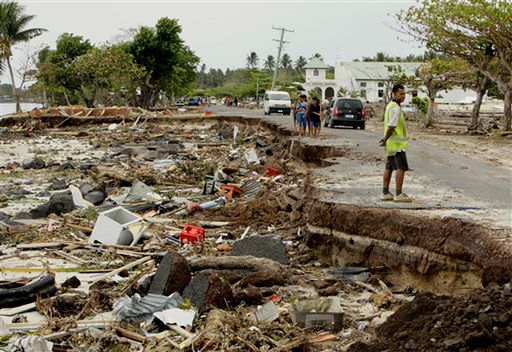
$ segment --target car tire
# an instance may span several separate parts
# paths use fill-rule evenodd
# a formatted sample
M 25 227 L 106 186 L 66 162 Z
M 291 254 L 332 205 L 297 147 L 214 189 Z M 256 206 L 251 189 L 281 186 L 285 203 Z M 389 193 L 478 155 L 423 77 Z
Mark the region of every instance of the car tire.
M 357 129 L 358 126 L 357 125 L 353 125 L 352 127 L 353 129 Z
M 365 130 L 365 123 L 364 123 L 360 125 L 360 129 L 363 130 Z

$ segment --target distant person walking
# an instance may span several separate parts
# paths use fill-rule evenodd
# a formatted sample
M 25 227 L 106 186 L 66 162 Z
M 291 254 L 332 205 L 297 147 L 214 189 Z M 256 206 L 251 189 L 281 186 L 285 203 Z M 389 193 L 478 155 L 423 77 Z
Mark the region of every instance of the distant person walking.
M 310 129 L 310 133 L 314 138 L 319 133 L 321 124 L 321 108 L 318 97 L 314 97 L 311 104 L 308 105 L 308 107 L 307 114 L 309 118 Z
M 299 101 L 296 108 L 297 110 L 297 121 L 299 129 L 299 134 L 302 136 L 306 134 L 306 130 L 308 122 L 307 123 L 306 114 L 308 104 L 307 102 L 307 98 L 304 94 L 299 97 Z
M 384 147 L 387 157 L 383 178 L 383 193 L 380 199 L 384 201 L 407 202 L 414 200 L 402 192 L 405 172 L 409 170 L 406 153 L 409 144 L 404 115 L 400 105 L 405 99 L 405 90 L 403 85 L 398 84 L 392 87 L 393 100 L 387 104 L 384 117 L 384 137 L 379 141 L 379 145 Z M 393 170 L 396 170 L 396 197 L 389 192 L 389 187 Z

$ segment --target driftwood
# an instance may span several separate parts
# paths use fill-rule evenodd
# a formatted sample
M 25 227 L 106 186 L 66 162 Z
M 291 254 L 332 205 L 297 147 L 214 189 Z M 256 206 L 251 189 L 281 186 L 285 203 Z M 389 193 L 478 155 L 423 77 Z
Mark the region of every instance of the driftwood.
M 223 257 L 207 257 L 194 260 L 190 262 L 191 269 L 194 271 L 199 271 L 207 269 L 226 270 L 244 269 L 254 271 L 266 270 L 271 271 L 284 271 L 284 266 L 273 260 L 265 258 L 259 258 L 251 256 L 225 256 Z

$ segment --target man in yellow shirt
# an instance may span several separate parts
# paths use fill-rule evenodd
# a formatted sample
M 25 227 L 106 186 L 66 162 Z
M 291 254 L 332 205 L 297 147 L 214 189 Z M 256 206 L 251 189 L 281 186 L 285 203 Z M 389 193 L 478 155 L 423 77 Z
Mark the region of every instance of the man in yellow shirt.
M 388 104 L 385 111 L 384 126 L 384 137 L 380 140 L 379 145 L 384 147 L 387 155 L 387 160 L 383 177 L 383 193 L 380 199 L 384 201 L 407 202 L 414 200 L 402 192 L 405 173 L 409 169 L 406 154 L 406 150 L 409 144 L 407 132 L 405 124 L 405 119 L 400 105 L 405 99 L 405 89 L 403 85 L 396 84 L 392 87 L 393 99 Z M 393 170 L 396 170 L 396 197 L 389 192 L 389 186 Z

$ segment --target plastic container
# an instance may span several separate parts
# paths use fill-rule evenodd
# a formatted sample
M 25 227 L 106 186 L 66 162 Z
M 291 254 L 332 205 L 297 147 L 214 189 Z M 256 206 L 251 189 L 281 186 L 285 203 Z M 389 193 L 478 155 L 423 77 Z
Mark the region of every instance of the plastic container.
M 89 239 L 89 243 L 99 242 L 104 244 L 125 245 L 129 245 L 133 242 L 134 235 L 128 227 L 141 221 L 143 219 L 136 214 L 135 214 L 121 207 L 116 207 L 103 212 L 99 215 L 91 235 Z

